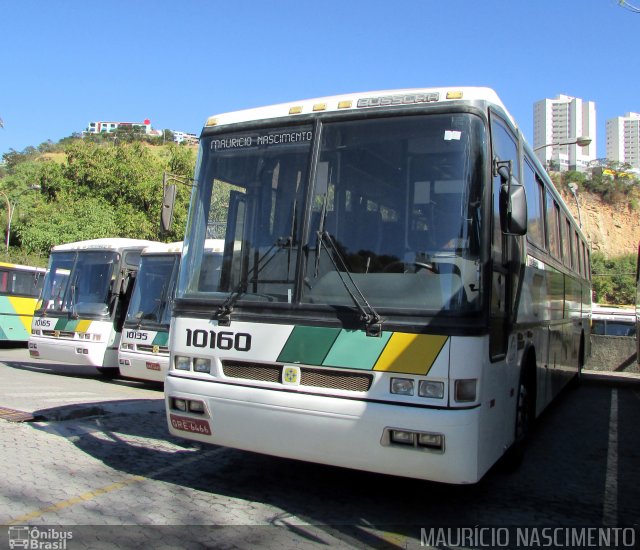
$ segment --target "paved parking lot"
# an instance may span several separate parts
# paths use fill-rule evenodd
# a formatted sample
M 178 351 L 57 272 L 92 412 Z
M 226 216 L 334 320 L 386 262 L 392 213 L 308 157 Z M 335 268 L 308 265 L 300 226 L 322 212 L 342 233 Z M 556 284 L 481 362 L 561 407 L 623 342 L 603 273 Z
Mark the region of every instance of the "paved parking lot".
M 0 406 L 35 413 L 35 422 L 0 421 L 0 453 L 4 474 L 0 479 L 0 544 L 7 541 L 9 529 L 35 525 L 38 532 L 70 533 L 66 548 L 146 546 L 156 548 L 324 548 L 418 548 L 427 541 L 440 548 L 456 545 L 432 536 L 439 529 L 463 529 L 492 528 L 481 537 L 462 539 L 462 547 L 516 547 L 516 528 L 538 529 L 556 527 L 580 530 L 605 526 L 621 529 L 639 545 L 640 496 L 640 385 L 629 382 L 588 381 L 578 389 L 567 391 L 542 417 L 534 433 L 523 466 L 511 475 L 494 468 L 477 486 L 452 486 L 315 465 L 212 446 L 201 446 L 170 437 L 165 426 L 161 386 L 128 381 L 104 381 L 98 374 L 63 365 L 50 365 L 29 359 L 26 350 L 0 350 Z M 511 527 L 508 546 L 486 537 Z

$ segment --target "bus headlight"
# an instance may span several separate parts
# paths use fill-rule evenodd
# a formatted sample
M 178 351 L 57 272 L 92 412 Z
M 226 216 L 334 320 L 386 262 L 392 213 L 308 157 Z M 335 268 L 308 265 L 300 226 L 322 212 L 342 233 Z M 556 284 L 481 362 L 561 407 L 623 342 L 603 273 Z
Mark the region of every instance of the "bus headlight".
M 407 431 L 399 430 L 391 430 L 390 434 L 390 438 L 391 442 L 397 444 L 413 446 L 415 441 L 415 433 Z
M 444 382 L 434 381 L 421 380 L 419 383 L 418 395 L 421 397 L 442 399 L 444 396 Z
M 183 370 L 187 371 L 191 370 L 191 358 L 184 356 L 175 356 L 174 361 L 174 368 L 178 370 Z
M 414 382 L 412 379 L 398 378 L 391 378 L 391 382 L 390 391 L 392 394 L 403 395 L 407 395 L 411 396 L 414 395 Z
M 171 402 L 172 408 L 179 411 L 186 412 L 187 410 L 187 400 L 178 398 L 171 398 Z
M 211 364 L 209 359 L 199 358 L 194 359 L 193 369 L 195 372 L 206 373 L 210 373 L 211 368 Z
M 455 400 L 458 402 L 471 402 L 476 401 L 477 387 L 477 379 L 460 379 L 455 381 Z

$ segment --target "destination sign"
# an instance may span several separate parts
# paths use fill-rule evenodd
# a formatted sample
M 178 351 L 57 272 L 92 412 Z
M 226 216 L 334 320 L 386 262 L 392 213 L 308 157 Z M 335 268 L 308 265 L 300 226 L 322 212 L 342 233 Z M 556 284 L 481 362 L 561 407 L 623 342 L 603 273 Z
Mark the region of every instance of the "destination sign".
M 270 146 L 306 142 L 311 142 L 314 133 L 310 130 L 301 130 L 299 131 L 287 131 L 273 132 L 262 135 L 247 135 L 214 139 L 211 142 L 211 150 L 216 151 L 228 150 L 262 146 Z

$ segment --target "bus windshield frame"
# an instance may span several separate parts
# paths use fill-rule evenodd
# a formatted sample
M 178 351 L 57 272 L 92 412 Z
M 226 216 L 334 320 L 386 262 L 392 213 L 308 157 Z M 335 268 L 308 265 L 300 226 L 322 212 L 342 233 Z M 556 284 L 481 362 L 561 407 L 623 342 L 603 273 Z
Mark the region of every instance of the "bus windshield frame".
M 175 275 L 179 264 L 180 254 L 163 254 L 143 255 L 141 261 L 134 288 L 129 304 L 125 324 L 140 326 L 145 325 L 169 326 L 171 317 L 171 305 L 175 290 L 176 279 Z
M 177 291 L 177 301 L 221 303 L 255 312 L 266 307 L 303 313 L 307 309 L 333 318 L 344 310 L 360 315 L 363 300 L 387 319 L 408 317 L 468 317 L 481 312 L 486 305 L 487 283 L 483 281 L 483 266 L 488 262 L 486 193 L 490 193 L 487 123 L 473 108 L 459 111 L 342 118 L 269 127 L 255 127 L 203 136 Z M 205 241 L 226 214 L 225 249 L 218 289 L 205 292 L 198 285 Z M 228 210 L 222 215 L 216 205 L 222 195 Z
M 111 299 L 116 276 L 116 268 L 119 264 L 120 254 L 111 250 L 84 250 L 80 251 L 68 251 L 52 252 L 49 266 L 36 312 L 51 314 L 103 318 L 111 316 Z

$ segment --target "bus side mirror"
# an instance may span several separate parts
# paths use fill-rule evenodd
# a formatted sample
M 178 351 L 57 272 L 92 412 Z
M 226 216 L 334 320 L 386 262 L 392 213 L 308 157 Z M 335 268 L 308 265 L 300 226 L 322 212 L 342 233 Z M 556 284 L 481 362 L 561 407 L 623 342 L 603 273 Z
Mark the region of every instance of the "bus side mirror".
M 500 214 L 501 228 L 504 234 L 521 236 L 526 234 L 527 230 L 527 210 L 526 195 L 524 187 L 511 175 L 511 162 L 499 163 L 497 172 L 501 179 L 500 198 Z
M 176 184 L 163 184 L 163 197 L 160 221 L 161 234 L 166 234 L 170 231 L 173 219 L 173 215 L 177 189 Z

